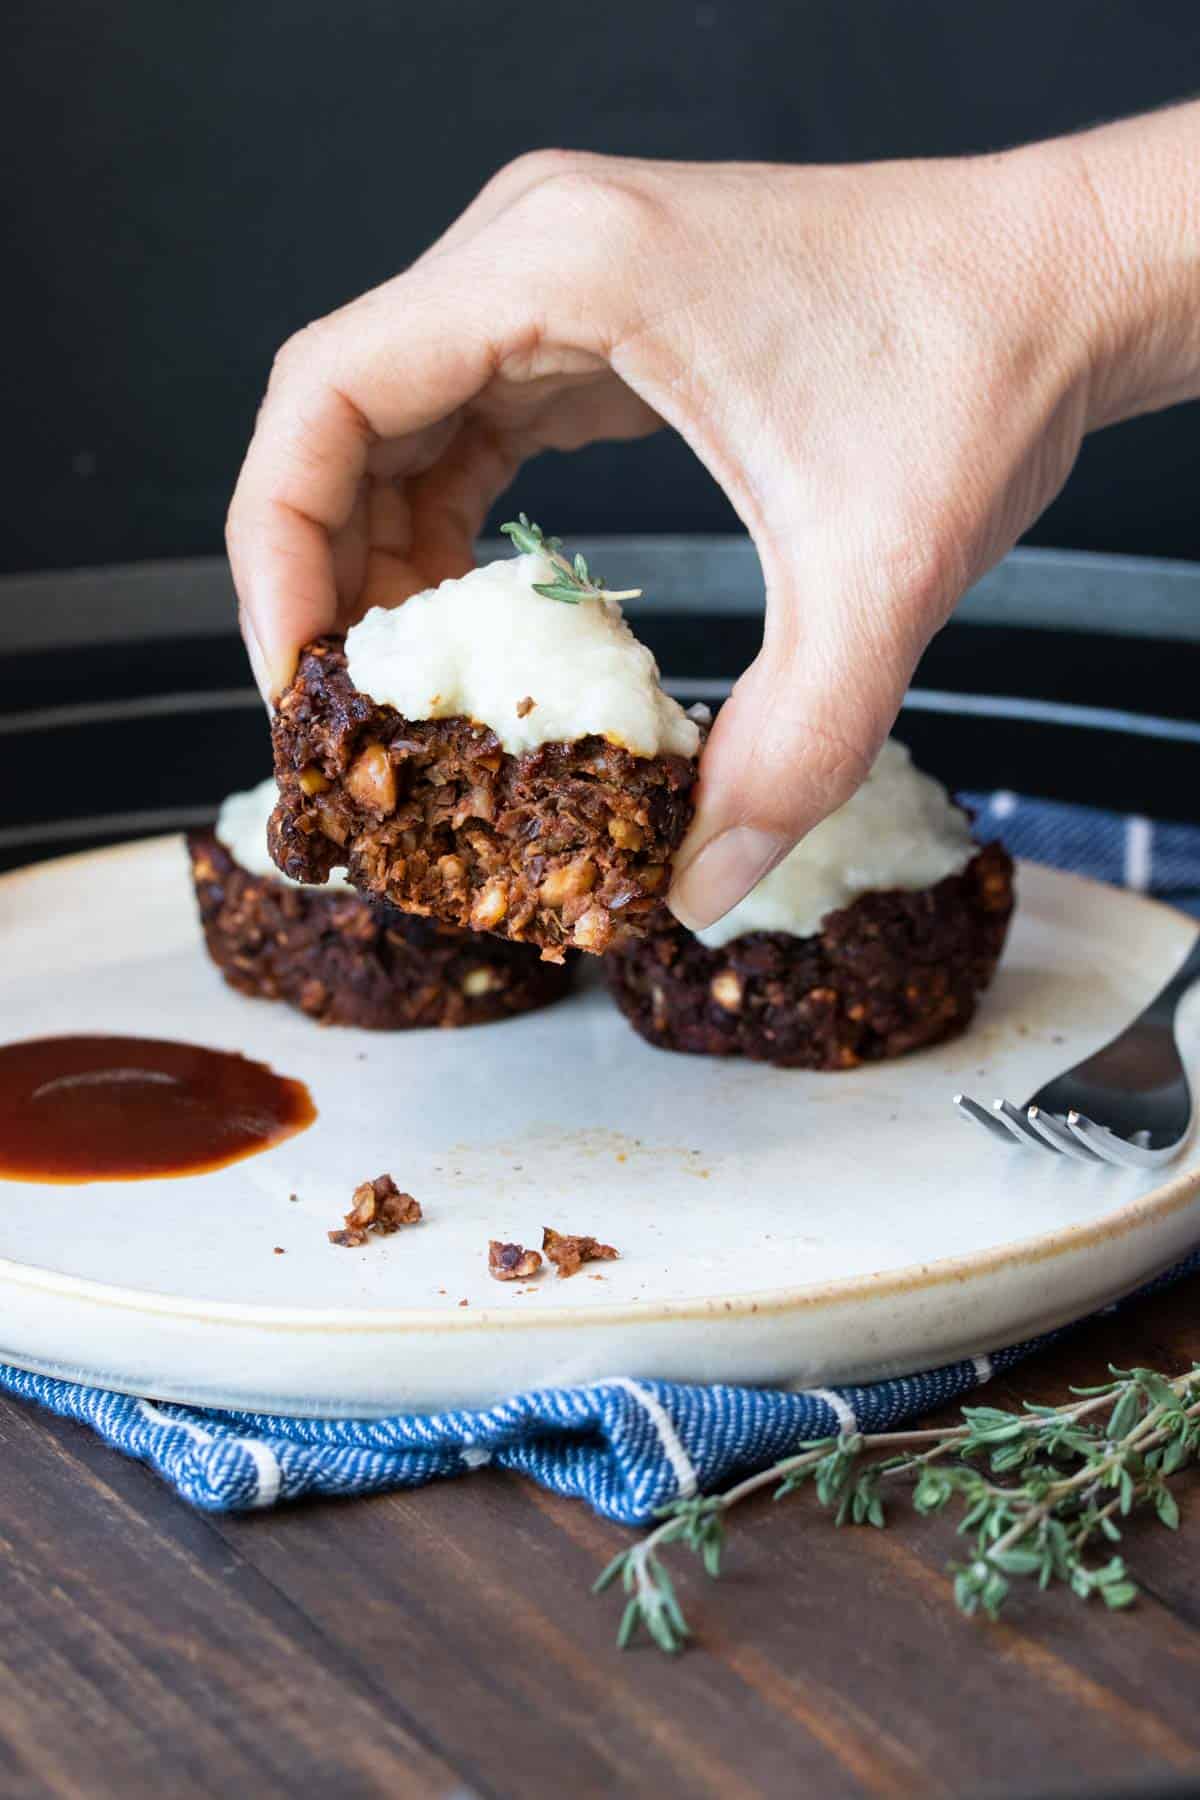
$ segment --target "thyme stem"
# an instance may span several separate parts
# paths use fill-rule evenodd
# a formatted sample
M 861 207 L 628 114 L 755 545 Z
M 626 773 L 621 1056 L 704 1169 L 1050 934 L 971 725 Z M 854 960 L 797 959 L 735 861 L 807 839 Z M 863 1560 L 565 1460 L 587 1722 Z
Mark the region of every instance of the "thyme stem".
M 527 554 L 539 554 L 548 560 L 556 571 L 557 578 L 554 582 L 532 584 L 534 591 L 547 597 L 574 605 L 585 599 L 631 600 L 641 597 L 642 589 L 614 591 L 607 589 L 599 577 L 591 575 L 585 558 L 579 554 L 570 560 L 562 551 L 562 540 L 556 537 L 546 537 L 541 528 L 521 512 L 517 521 L 503 524 L 499 529 L 510 538 L 517 550 Z
M 1041 1588 L 1060 1583 L 1081 1599 L 1098 1597 L 1114 1611 L 1130 1604 L 1138 1593 L 1119 1555 L 1097 1565 L 1083 1555 L 1098 1536 L 1113 1544 L 1122 1537 L 1118 1519 L 1151 1504 L 1160 1522 L 1175 1529 L 1180 1512 L 1166 1481 L 1180 1469 L 1200 1459 L 1200 1364 L 1172 1379 L 1148 1369 L 1110 1370 L 1114 1379 L 1058 1407 L 1032 1405 L 1016 1413 L 989 1407 L 962 1407 L 962 1423 L 951 1427 L 866 1434 L 855 1431 L 799 1445 L 794 1453 L 719 1493 L 672 1503 L 642 1541 L 617 1556 L 595 1584 L 598 1590 L 619 1578 L 628 1596 L 617 1641 L 625 1646 L 642 1627 L 661 1649 L 675 1654 L 691 1635 L 660 1553 L 679 1542 L 697 1554 L 711 1577 L 719 1573 L 726 1515 L 744 1500 L 771 1486 L 780 1499 L 810 1483 L 837 1524 L 887 1524 L 879 1488 L 884 1479 L 906 1478 L 917 1513 L 938 1514 L 955 1502 L 963 1507 L 958 1531 L 974 1540 L 972 1560 L 954 1571 L 955 1602 L 967 1613 L 997 1614 L 1015 1578 L 1034 1577 Z

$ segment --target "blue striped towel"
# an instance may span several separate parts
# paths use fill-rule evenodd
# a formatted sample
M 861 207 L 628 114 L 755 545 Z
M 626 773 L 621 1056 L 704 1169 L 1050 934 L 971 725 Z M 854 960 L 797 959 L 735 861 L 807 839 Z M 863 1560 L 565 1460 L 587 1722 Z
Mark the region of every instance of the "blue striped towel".
M 214 1511 L 254 1509 L 309 1495 L 356 1495 L 416 1485 L 490 1464 L 523 1473 L 557 1493 L 585 1499 L 603 1516 L 636 1527 L 677 1496 L 717 1488 L 738 1470 L 765 1465 L 800 1442 L 855 1426 L 867 1432 L 887 1429 L 957 1398 L 1062 1335 L 1057 1332 L 930 1372 L 868 1385 L 798 1393 L 718 1386 L 698 1387 L 629 1378 L 524 1394 L 486 1411 L 354 1421 L 320 1421 L 201 1409 L 104 1391 L 0 1365 L 0 1389 L 90 1425 L 109 1445 L 152 1466 L 186 1501 Z M 979 835 L 1001 837 L 1015 854 L 1160 895 L 1200 916 L 1200 829 L 998 794 L 965 796 L 976 811 Z M 1200 1268 L 1200 1249 L 1141 1292 L 1150 1292 Z

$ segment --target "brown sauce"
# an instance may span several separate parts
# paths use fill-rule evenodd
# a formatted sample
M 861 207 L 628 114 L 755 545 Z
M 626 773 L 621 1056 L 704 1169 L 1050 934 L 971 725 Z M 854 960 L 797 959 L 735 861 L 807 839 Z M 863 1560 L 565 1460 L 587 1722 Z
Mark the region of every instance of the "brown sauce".
M 241 1055 L 173 1041 L 116 1036 L 60 1036 L 0 1045 L 0 1176 L 39 1182 L 76 1183 L 190 1175 L 215 1170 L 257 1153 L 309 1127 L 317 1113 L 306 1085 Z

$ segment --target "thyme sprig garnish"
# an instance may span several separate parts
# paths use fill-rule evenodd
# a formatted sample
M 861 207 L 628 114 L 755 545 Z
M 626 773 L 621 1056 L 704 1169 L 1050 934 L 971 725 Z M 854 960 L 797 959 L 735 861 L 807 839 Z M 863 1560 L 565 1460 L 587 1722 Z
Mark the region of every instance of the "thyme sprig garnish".
M 1146 1506 L 1171 1530 L 1179 1524 L 1179 1507 L 1167 1484 L 1170 1477 L 1200 1458 L 1200 1367 L 1198 1363 L 1186 1374 L 1170 1379 L 1150 1369 L 1110 1370 L 1113 1380 L 1098 1387 L 1071 1390 L 1081 1398 L 1058 1407 L 1026 1403 L 1022 1413 L 983 1406 L 961 1408 L 962 1425 L 936 1429 L 846 1435 L 801 1443 L 794 1454 L 719 1494 L 678 1501 L 663 1509 L 660 1522 L 641 1542 L 617 1555 L 594 1584 L 597 1592 L 620 1579 L 627 1598 L 617 1638 L 624 1648 L 642 1628 L 659 1648 L 673 1655 L 684 1648 L 691 1634 L 660 1553 L 678 1544 L 696 1553 L 710 1578 L 719 1576 L 727 1515 L 738 1503 L 771 1486 L 777 1501 L 810 1484 L 836 1524 L 886 1526 L 883 1486 L 898 1478 L 910 1483 L 912 1508 L 923 1516 L 961 1507 L 958 1532 L 972 1544 L 967 1560 L 951 1566 L 954 1599 L 963 1613 L 997 1616 L 1016 1579 L 1030 1578 L 1043 1590 L 1061 1584 L 1082 1601 L 1098 1597 L 1108 1609 L 1122 1609 L 1137 1599 L 1138 1588 L 1112 1546 L 1122 1540 L 1119 1520 Z
M 563 553 L 562 540 L 557 537 L 546 537 L 539 526 L 521 512 L 517 521 L 503 524 L 500 531 L 509 537 L 517 550 L 527 554 L 540 554 L 547 558 L 558 572 L 558 579 L 552 582 L 532 584 L 534 591 L 546 597 L 575 605 L 586 599 L 608 598 L 620 601 L 640 598 L 642 589 L 609 591 L 599 576 L 591 575 L 585 558 L 577 553 L 572 560 Z

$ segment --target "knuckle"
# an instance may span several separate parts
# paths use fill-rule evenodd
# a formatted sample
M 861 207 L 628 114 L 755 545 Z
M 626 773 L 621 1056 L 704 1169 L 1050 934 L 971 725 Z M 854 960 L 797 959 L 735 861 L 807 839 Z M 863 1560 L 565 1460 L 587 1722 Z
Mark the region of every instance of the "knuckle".
M 515 203 L 531 221 L 539 221 L 543 229 L 578 234 L 583 255 L 591 244 L 605 256 L 630 251 L 663 225 L 662 210 L 657 201 L 619 159 L 567 157 L 562 163 L 544 169 L 536 182 L 525 188 Z
M 488 185 L 501 193 L 518 194 L 569 174 L 588 159 L 583 154 L 552 147 L 542 147 L 521 154 L 505 165 L 494 175 Z
M 291 379 L 311 366 L 319 354 L 323 330 L 323 321 L 316 321 L 305 325 L 291 335 L 280 345 L 273 358 L 268 388 L 275 388 L 282 382 Z

